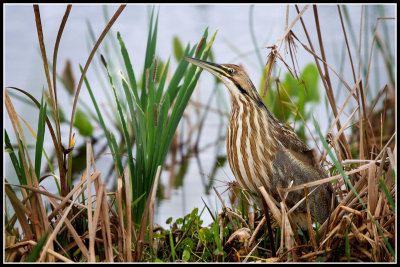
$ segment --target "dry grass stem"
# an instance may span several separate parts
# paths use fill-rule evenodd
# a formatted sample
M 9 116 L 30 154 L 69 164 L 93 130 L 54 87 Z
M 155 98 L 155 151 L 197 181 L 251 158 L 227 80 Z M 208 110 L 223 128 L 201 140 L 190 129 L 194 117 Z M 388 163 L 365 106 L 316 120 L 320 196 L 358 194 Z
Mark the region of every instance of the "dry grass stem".
M 307 9 L 309 6 L 309 4 L 307 4 L 299 13 L 297 16 L 288 27 L 287 26 L 284 32 L 280 38 L 275 44 L 275 47 L 280 47 L 282 42 L 287 36 L 293 27 L 301 17 Z
M 249 247 L 251 247 L 254 242 L 256 238 L 256 237 L 260 231 L 263 227 L 266 222 L 266 219 L 265 214 L 262 219 L 258 224 L 251 237 L 249 243 Z
M 91 162 L 91 143 L 87 141 L 86 146 L 86 175 L 87 195 L 88 193 L 87 199 L 88 203 L 87 206 L 88 220 L 89 242 L 89 257 L 88 261 L 91 262 L 95 262 L 95 252 L 94 247 L 95 243 L 94 242 L 95 234 L 92 216 L 92 203 L 91 182 L 90 176 Z
M 124 186 L 125 191 L 125 195 L 126 199 L 125 198 L 126 214 L 126 248 L 125 246 L 126 260 L 131 263 L 132 259 L 131 245 L 132 243 L 132 226 L 133 228 L 133 232 L 135 235 L 135 240 L 136 238 L 136 232 L 134 228 L 134 224 L 132 223 L 131 206 L 131 188 L 130 184 L 128 168 L 125 168 L 124 174 L 125 188 Z
M 86 247 L 83 243 L 80 236 L 78 234 L 68 218 L 66 218 L 64 222 L 65 224 L 79 248 L 80 248 L 86 259 L 89 259 L 89 253 Z M 58 205 L 57 204 L 54 200 L 49 197 L 47 197 L 48 201 L 51 203 L 54 208 Z M 59 210 L 59 212 L 58 212 L 61 217 L 63 216 L 63 211 Z
M 376 175 L 376 167 L 375 162 L 373 162 L 368 170 L 368 206 L 367 206 L 371 213 L 374 214 L 376 207 L 376 205 L 378 189 L 376 186 L 377 183 L 375 173 Z
M 332 124 L 331 125 L 330 129 L 328 131 L 327 135 L 331 133 L 335 125 L 337 125 L 337 122 L 339 119 L 344 110 L 352 96 L 353 96 L 354 92 L 358 92 L 356 90 L 359 86 L 360 81 L 359 79 L 351 91 L 349 95 L 346 99 L 340 110 L 338 114 L 335 118 Z M 343 125 L 342 129 L 344 127 Z
M 46 254 L 47 249 L 52 245 L 53 241 L 56 237 L 57 234 L 65 220 L 67 216 L 75 202 L 77 198 L 83 191 L 82 189 L 79 194 L 75 196 L 73 200 L 69 206 L 66 209 L 63 216 L 61 217 L 56 226 L 51 234 L 47 239 L 46 245 L 44 246 L 43 251 L 40 255 L 39 262 L 41 262 L 43 261 Z
M 306 187 L 304 187 L 304 191 L 306 200 L 307 216 L 307 220 L 308 232 L 310 238 L 311 244 L 316 252 L 317 249 L 317 246 L 315 237 L 312 225 L 312 221 L 310 209 L 309 203 L 308 192 L 308 188 Z
M 260 191 L 263 197 L 271 212 L 273 216 L 280 226 L 283 227 L 282 224 L 282 215 L 280 211 L 277 207 L 272 199 L 272 198 L 267 192 L 263 186 L 262 186 L 258 188 Z
M 342 175 L 340 174 L 334 176 L 307 183 L 299 185 L 293 186 L 290 188 L 285 188 L 279 189 L 280 191 L 285 193 L 288 192 L 304 189 L 304 186 L 310 187 L 318 185 L 337 180 L 338 179 L 342 178 Z M 349 175 L 360 172 L 369 168 L 371 164 L 370 162 L 369 164 L 363 165 L 355 169 L 348 171 L 345 172 L 345 174 L 349 176 Z
M 289 215 L 297 209 L 303 202 L 304 201 L 307 199 L 305 198 L 309 196 L 308 195 L 311 195 L 318 187 L 318 186 L 316 187 L 306 196 L 304 197 L 292 207 L 291 208 L 288 212 L 288 216 Z M 285 194 L 289 193 L 290 192 L 286 192 Z M 304 187 L 307 187 L 305 184 Z

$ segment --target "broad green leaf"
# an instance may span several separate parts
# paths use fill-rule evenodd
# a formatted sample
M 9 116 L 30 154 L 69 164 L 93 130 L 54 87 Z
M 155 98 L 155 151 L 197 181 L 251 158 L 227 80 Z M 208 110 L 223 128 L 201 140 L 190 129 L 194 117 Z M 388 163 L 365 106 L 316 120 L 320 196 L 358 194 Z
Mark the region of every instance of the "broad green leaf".
M 185 249 L 183 252 L 182 257 L 182 261 L 185 262 L 189 261 L 190 257 L 190 253 L 189 249 Z
M 313 64 L 309 64 L 304 67 L 304 68 L 302 72 L 301 79 L 304 83 L 305 87 L 303 91 L 305 95 L 306 102 L 319 102 L 320 98 L 318 84 L 319 79 L 319 75 L 317 67 Z
M 180 40 L 177 36 L 174 36 L 173 41 L 173 45 L 174 55 L 175 59 L 179 62 L 181 59 L 183 55 L 183 47 Z
M 93 127 L 88 117 L 87 116 L 81 109 L 77 108 L 75 117 L 74 124 L 73 125 L 78 129 L 80 134 L 83 136 L 88 136 L 88 137 L 92 136 L 93 132 Z

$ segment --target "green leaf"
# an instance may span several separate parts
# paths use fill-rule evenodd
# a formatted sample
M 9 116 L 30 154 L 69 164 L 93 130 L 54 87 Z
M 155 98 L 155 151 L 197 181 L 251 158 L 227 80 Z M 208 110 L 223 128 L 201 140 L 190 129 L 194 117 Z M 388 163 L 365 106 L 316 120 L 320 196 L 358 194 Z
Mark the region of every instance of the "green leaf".
M 40 110 L 39 111 L 39 117 L 38 124 L 37 137 L 35 149 L 35 170 L 36 176 L 39 183 L 40 173 L 41 163 L 42 153 L 44 142 L 45 128 L 46 118 L 46 114 L 47 104 L 46 102 L 43 106 L 43 94 L 42 94 Z
M 73 125 L 78 129 L 80 134 L 83 136 L 92 136 L 93 131 L 93 127 L 88 117 L 82 110 L 78 108 L 76 112 L 74 123 Z
M 306 102 L 319 102 L 320 98 L 318 84 L 319 79 L 319 75 L 317 67 L 313 64 L 309 64 L 304 67 L 300 79 L 304 82 L 305 88 L 302 88 L 305 93 L 306 98 Z
M 115 159 L 114 161 L 117 167 L 117 169 L 119 172 L 119 176 L 122 177 L 123 172 L 123 168 L 121 158 L 121 156 L 118 145 L 114 136 L 111 131 L 110 134 L 111 144 L 110 148 L 113 152 L 113 157 L 114 155 Z
M 50 232 L 46 232 L 40 239 L 25 260 L 25 262 L 34 262 L 40 254 L 40 252 L 42 248 L 45 244 L 45 242 L 49 233 Z
M 126 145 L 128 157 L 129 168 L 132 178 L 134 175 L 134 167 L 132 151 L 130 141 L 130 137 L 127 129 L 127 125 L 124 116 L 115 88 L 112 78 L 107 67 L 107 65 L 105 65 L 106 71 L 108 75 L 110 84 L 114 94 L 114 99 L 115 99 L 118 110 L 119 117 L 123 130 L 123 134 Z
M 388 189 L 382 178 L 380 178 L 380 181 L 381 187 L 383 190 L 388 201 L 388 202 L 392 208 L 392 209 L 396 215 L 396 207 L 393 199 L 390 194 Z
M 229 229 L 227 228 L 223 228 L 223 237 L 227 237 L 229 234 Z
M 92 91 L 89 83 L 86 76 L 85 75 L 84 80 L 85 84 L 91 98 L 93 104 L 95 108 L 99 121 L 107 140 L 108 146 L 110 148 L 114 162 L 114 163 L 117 167 L 117 169 L 119 177 L 122 177 L 123 171 L 122 163 L 120 157 L 117 157 L 117 154 L 114 149 L 114 146 L 112 138 L 112 134 L 107 128 L 104 121 L 103 117 L 101 113 L 95 97 Z M 80 69 L 83 73 L 83 69 L 81 65 L 80 64 Z M 119 151 L 118 150 L 118 155 L 119 155 Z M 118 149 L 118 145 L 117 148 Z
M 139 99 L 137 88 L 136 81 L 132 65 L 130 60 L 129 55 L 126 48 L 121 36 L 119 32 L 117 32 L 117 37 L 119 41 L 121 49 L 121 54 L 122 54 L 125 65 L 126 70 L 128 74 L 129 82 L 133 93 L 137 100 L 138 99 Z
M 144 192 L 141 196 L 136 199 L 134 199 L 136 200 L 132 202 L 131 207 L 131 208 L 135 207 L 140 200 L 145 196 L 145 194 Z
M 213 235 L 210 230 L 209 228 L 203 227 L 205 228 L 201 228 L 201 232 L 202 232 L 206 241 L 211 243 L 213 240 Z
M 174 56 L 175 58 L 178 62 L 180 61 L 183 55 L 183 47 L 180 40 L 177 36 L 174 36 L 173 41 Z
M 24 146 L 22 146 L 22 150 L 18 150 L 18 161 L 20 164 L 21 176 L 22 183 L 20 184 L 27 185 L 28 185 L 27 180 L 26 174 L 24 170 L 23 164 L 23 160 L 22 160 L 24 156 L 25 152 L 24 150 Z M 22 141 L 18 134 L 18 139 L 19 137 L 21 144 L 22 142 Z M 29 192 L 29 190 L 26 191 Z
M 169 236 L 170 243 L 171 253 L 173 261 L 174 262 L 175 262 L 176 252 L 175 253 L 174 242 L 172 237 L 172 233 L 170 233 Z
M 20 167 L 18 160 L 15 154 L 12 146 L 8 135 L 6 130 L 4 127 L 4 140 L 7 153 L 8 152 L 12 163 L 15 171 L 17 175 L 19 182 L 22 185 L 26 185 L 26 184 L 22 178 L 22 175 L 23 171 Z
M 217 245 L 218 250 L 221 252 L 223 251 L 220 239 L 219 238 L 219 226 L 216 220 L 215 222 L 214 220 L 213 224 L 213 228 L 214 240 Z
M 160 103 L 160 102 L 163 92 L 166 80 L 168 72 L 170 60 L 170 58 L 168 58 L 168 60 L 166 64 L 164 64 L 163 68 L 163 72 L 160 80 L 159 85 L 157 89 L 156 97 L 155 101 L 156 103 Z
M 187 249 L 186 248 L 183 252 L 182 257 L 182 261 L 186 262 L 189 261 L 190 257 L 190 251 Z
M 193 209 L 190 215 L 191 220 L 195 220 L 198 213 L 198 208 L 197 207 Z
M 166 220 L 166 224 L 170 224 L 172 222 L 173 218 L 171 217 L 170 217 Z

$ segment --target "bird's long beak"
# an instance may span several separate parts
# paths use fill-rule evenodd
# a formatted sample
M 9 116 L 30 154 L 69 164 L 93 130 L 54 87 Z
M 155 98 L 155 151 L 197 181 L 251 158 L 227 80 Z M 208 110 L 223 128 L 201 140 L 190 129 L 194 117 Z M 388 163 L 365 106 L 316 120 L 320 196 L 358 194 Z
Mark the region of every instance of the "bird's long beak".
M 205 70 L 218 77 L 230 77 L 226 70 L 222 65 L 206 61 L 188 57 L 183 57 L 183 59 Z

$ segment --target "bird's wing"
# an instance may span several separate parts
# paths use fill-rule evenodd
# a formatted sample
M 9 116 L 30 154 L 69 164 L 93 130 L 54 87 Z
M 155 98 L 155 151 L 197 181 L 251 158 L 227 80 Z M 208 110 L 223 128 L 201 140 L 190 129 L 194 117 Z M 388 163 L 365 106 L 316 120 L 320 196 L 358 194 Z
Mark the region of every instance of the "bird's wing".
M 294 156 L 301 161 L 307 163 L 315 168 L 319 169 L 321 168 L 319 162 L 318 155 L 315 149 L 310 149 L 298 136 L 295 132 L 285 125 L 280 122 L 277 122 L 280 124 L 280 128 L 278 132 L 279 136 L 278 138 L 282 145 Z
M 301 140 L 295 132 L 285 125 L 280 122 L 279 121 L 280 127 L 280 128 L 278 132 L 279 134 L 279 138 L 280 142 L 284 145 L 285 148 L 290 149 L 297 151 L 306 151 L 310 150 L 306 144 Z

